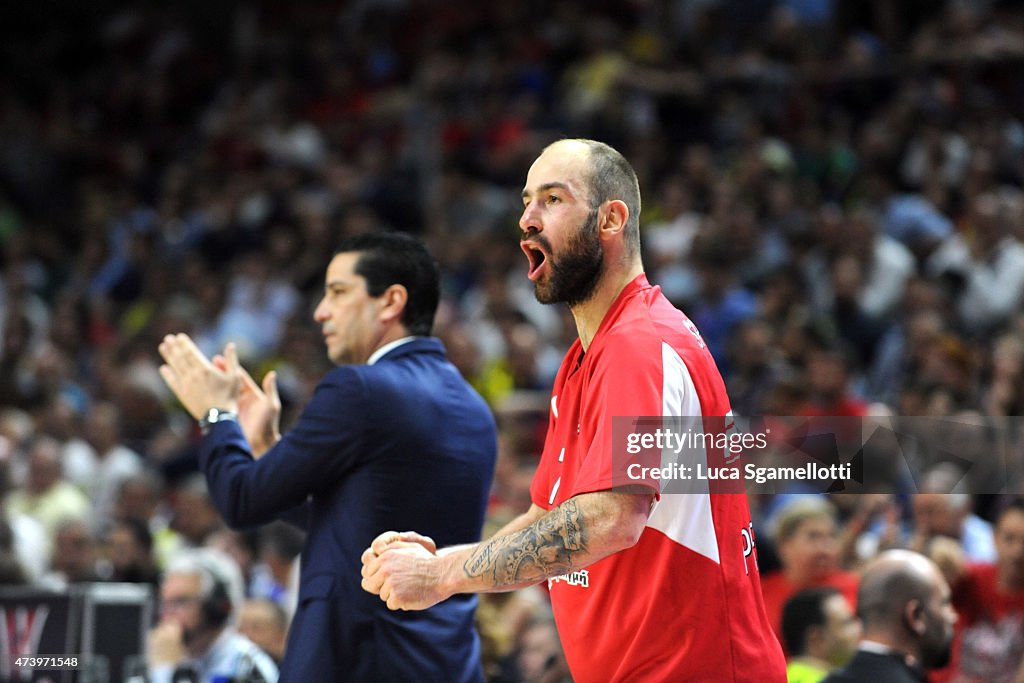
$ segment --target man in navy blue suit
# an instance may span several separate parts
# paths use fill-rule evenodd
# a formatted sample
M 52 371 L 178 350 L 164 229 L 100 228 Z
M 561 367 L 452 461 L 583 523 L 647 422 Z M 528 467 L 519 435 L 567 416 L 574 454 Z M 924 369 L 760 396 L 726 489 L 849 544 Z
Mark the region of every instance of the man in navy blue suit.
M 282 516 L 304 525 L 309 533 L 302 556 L 298 604 L 281 670 L 281 681 L 482 681 L 478 638 L 473 626 L 476 597 L 460 594 L 424 612 L 391 612 L 377 597 L 360 590 L 361 553 L 383 529 L 421 528 L 440 545 L 476 542 L 480 537 L 496 453 L 496 429 L 488 408 L 447 359 L 442 344 L 430 335 L 440 293 L 437 266 L 419 240 L 395 233 L 361 235 L 343 243 L 327 267 L 324 294 L 314 314 L 331 360 L 338 366 L 324 377 L 293 429 L 282 436 L 277 429 L 280 407 L 274 374 L 269 372 L 261 387 L 239 366 L 235 346 L 228 343 L 223 355 L 209 361 L 185 334 L 168 335 L 160 345 L 163 378 L 204 430 L 199 459 L 217 508 L 232 527 L 250 527 Z

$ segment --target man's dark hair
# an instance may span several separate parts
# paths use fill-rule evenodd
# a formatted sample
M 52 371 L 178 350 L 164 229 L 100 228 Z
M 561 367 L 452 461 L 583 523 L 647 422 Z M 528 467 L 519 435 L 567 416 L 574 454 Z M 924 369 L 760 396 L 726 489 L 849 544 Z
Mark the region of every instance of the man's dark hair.
M 592 209 L 596 209 L 601 203 L 610 200 L 621 200 L 627 205 L 629 215 L 625 230 L 625 244 L 630 255 L 637 255 L 640 250 L 639 225 L 641 209 L 641 200 L 638 180 L 634 169 L 621 153 L 607 144 L 592 140 L 580 140 L 589 150 L 590 170 L 588 184 Z
M 837 589 L 828 587 L 804 589 L 788 599 L 783 607 L 781 627 L 783 644 L 790 656 L 798 656 L 806 654 L 808 632 L 812 627 L 825 625 L 827 620 L 824 605 L 827 599 L 840 593 Z
M 336 254 L 355 252 L 359 253 L 354 269 L 355 273 L 364 278 L 370 296 L 380 296 L 390 285 L 399 284 L 404 286 L 408 294 L 408 299 L 400 320 L 411 335 L 430 335 L 440 296 L 439 271 L 438 265 L 421 241 L 407 234 L 394 232 L 379 232 L 362 234 L 343 240 L 336 249 Z

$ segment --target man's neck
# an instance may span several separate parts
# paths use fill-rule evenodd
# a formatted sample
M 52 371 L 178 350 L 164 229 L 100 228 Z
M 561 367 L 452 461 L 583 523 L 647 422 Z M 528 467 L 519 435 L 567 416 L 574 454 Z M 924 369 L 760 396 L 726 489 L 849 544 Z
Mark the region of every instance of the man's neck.
M 605 273 L 591 297 L 586 301 L 571 308 L 582 347 L 586 351 L 597 332 L 606 314 L 624 288 L 633 280 L 643 272 L 642 265 L 638 262 L 628 268 Z
M 378 359 L 383 355 L 380 351 L 383 348 L 401 340 L 412 336 L 402 324 L 397 326 L 393 326 L 387 329 L 378 340 L 372 351 L 363 362 L 367 364 L 372 364 L 371 359 L 374 361 Z
M 371 353 L 366 362 L 367 365 L 372 365 L 393 350 L 417 338 L 415 335 L 407 335 L 381 344 Z
M 903 659 L 908 665 L 919 661 L 919 653 L 916 647 L 903 638 L 884 632 L 870 632 L 863 635 L 857 649 L 880 654 L 891 654 L 896 655 Z

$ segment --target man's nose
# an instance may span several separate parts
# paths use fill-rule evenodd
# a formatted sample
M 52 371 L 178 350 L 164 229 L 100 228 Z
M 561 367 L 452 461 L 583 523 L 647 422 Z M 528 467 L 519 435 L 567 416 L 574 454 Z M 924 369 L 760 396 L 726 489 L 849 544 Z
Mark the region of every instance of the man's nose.
M 327 318 L 327 313 L 322 299 L 318 304 L 314 310 L 313 315 L 314 321 L 320 323 L 324 322 Z
M 531 202 L 525 206 L 519 222 L 519 226 L 523 233 L 527 235 L 536 234 L 542 231 L 542 227 L 536 202 Z

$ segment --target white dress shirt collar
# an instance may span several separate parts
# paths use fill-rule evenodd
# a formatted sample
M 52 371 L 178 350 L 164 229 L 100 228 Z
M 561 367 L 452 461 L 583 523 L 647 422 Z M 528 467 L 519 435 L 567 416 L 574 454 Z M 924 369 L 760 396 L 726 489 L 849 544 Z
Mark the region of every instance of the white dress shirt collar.
M 421 336 L 407 336 L 388 343 L 380 347 L 373 352 L 367 361 L 367 365 L 373 365 L 382 357 L 391 351 L 400 346 L 420 338 L 424 338 Z

